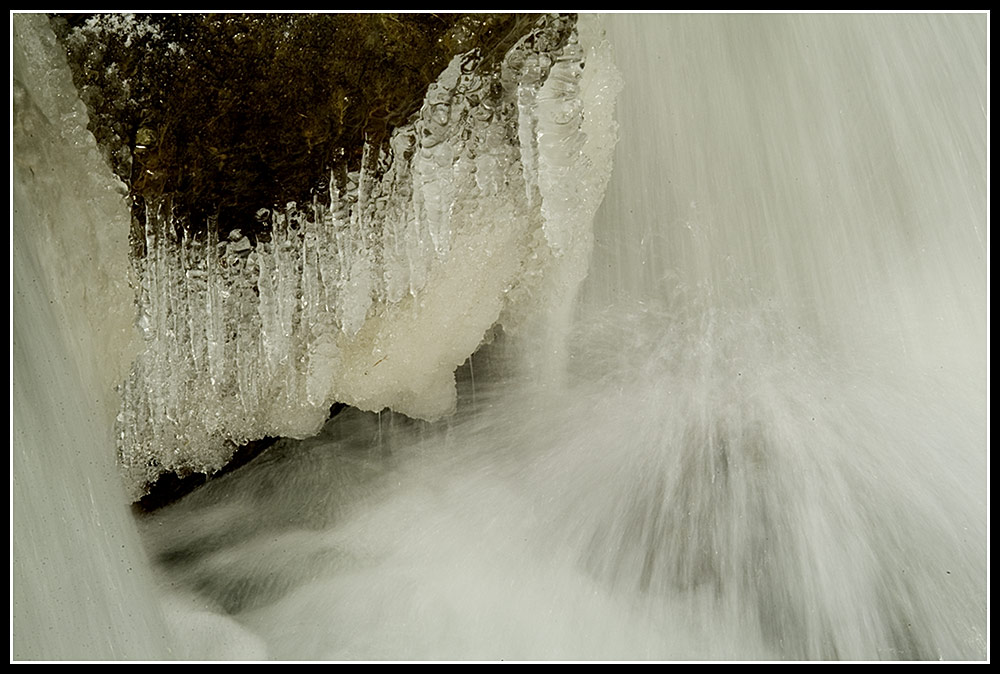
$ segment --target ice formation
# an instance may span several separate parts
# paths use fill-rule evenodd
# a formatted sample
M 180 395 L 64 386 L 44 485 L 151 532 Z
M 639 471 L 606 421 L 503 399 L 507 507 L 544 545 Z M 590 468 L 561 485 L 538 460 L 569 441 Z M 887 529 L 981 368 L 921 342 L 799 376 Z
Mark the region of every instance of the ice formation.
M 360 172 L 330 171 L 328 207 L 320 199 L 257 213 L 271 231 L 254 245 L 237 229 L 219 232 L 219 222 L 209 221 L 207 237 L 191 235 L 173 212 L 169 197 L 147 204 L 144 257 L 138 260 L 140 323 L 146 346 L 124 388 L 124 404 L 118 419 L 120 460 L 134 497 L 163 471 L 211 472 L 223 466 L 237 444 L 266 436 L 304 437 L 318 431 L 335 401 L 374 411 L 388 408 L 428 421 L 449 413 L 455 405 L 454 371 L 476 349 L 494 324 L 548 344 L 546 362 L 556 362 L 568 314 L 540 320 L 534 296 L 555 294 L 567 308 L 586 270 L 592 243 L 591 223 L 609 177 L 615 132 L 612 110 L 619 83 L 606 44 L 587 22 L 547 16 L 509 52 L 496 72 L 479 72 L 476 51 L 455 58 L 430 88 L 415 120 L 392 133 L 387 149 L 365 145 Z

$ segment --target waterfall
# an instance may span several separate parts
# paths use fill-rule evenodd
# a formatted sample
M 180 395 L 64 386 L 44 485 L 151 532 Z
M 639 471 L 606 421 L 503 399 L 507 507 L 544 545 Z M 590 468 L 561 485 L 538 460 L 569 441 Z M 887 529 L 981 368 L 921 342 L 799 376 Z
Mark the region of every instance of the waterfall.
M 117 183 L 100 163 L 79 104 L 42 21 L 18 16 L 14 30 L 13 653 L 17 659 L 163 658 L 224 659 L 984 659 L 987 652 L 987 417 L 986 20 L 980 15 L 852 16 L 645 16 L 609 16 L 604 23 L 625 85 L 615 113 L 621 128 L 609 187 L 591 234 L 555 225 L 573 219 L 575 204 L 558 172 L 572 146 L 545 147 L 546 124 L 535 123 L 538 154 L 522 171 L 539 177 L 538 236 L 569 271 L 540 279 L 519 330 L 497 328 L 457 373 L 457 395 L 434 399 L 457 412 L 437 422 L 351 408 L 307 440 L 282 440 L 258 459 L 153 515 L 131 520 L 113 467 L 115 392 L 140 344 L 130 328 L 124 216 Z M 580 128 L 592 139 L 600 132 L 611 120 L 587 118 Z M 580 260 L 593 246 L 588 275 L 581 283 Z
M 14 24 L 13 99 L 14 119 L 13 176 L 12 437 L 12 656 L 18 659 L 70 659 L 163 658 L 169 653 L 164 622 L 158 607 L 142 600 L 151 586 L 150 570 L 129 514 L 111 448 L 115 445 L 112 424 L 119 402 L 114 388 L 127 373 L 128 361 L 138 352 L 127 253 L 128 218 L 119 184 L 100 159 L 94 139 L 86 130 L 86 115 L 44 17 L 17 16 Z

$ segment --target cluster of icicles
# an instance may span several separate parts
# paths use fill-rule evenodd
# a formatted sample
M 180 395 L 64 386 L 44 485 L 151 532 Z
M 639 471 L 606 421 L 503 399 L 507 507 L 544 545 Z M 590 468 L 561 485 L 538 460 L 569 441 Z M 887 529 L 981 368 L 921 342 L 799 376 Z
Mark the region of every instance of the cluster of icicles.
M 592 137 L 597 103 L 585 104 L 583 93 L 587 53 L 572 19 L 548 16 L 507 54 L 500 67 L 482 73 L 476 52 L 456 57 L 430 88 L 415 120 L 394 132 L 386 148 L 364 147 L 361 171 L 331 170 L 327 199 L 257 212 L 270 231 L 253 242 L 235 224 L 209 219 L 206 235 L 192 236 L 186 223 L 175 217 L 169 196 L 148 205 L 144 256 L 134 262 L 140 279 L 139 315 L 145 346 L 126 384 L 117 426 L 120 465 L 135 498 L 163 472 L 211 472 L 223 466 L 240 443 L 267 436 L 304 436 L 316 432 L 338 400 L 374 411 L 387 407 L 429 420 L 448 412 L 454 400 L 453 373 L 499 319 L 514 326 L 519 305 L 528 305 L 538 281 L 567 259 L 585 258 L 591 242 L 590 226 L 610 171 L 610 142 Z M 473 283 L 455 284 L 453 270 L 467 258 L 481 258 Z M 607 86 L 598 100 L 614 101 L 615 87 Z

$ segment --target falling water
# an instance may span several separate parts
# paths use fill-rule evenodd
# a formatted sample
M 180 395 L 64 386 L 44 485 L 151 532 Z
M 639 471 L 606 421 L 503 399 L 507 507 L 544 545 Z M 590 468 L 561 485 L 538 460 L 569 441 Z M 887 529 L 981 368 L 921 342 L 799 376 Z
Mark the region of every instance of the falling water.
M 54 514 L 35 527 L 31 516 L 87 469 L 56 472 L 24 449 L 15 455 L 16 576 L 34 592 L 15 596 L 15 653 L 22 657 L 150 657 L 248 658 L 690 659 L 709 658 L 981 659 L 987 654 L 986 105 L 986 23 L 982 16 L 613 16 L 606 23 L 626 85 L 617 109 L 621 128 L 612 181 L 595 226 L 595 250 L 565 345 L 495 332 L 460 374 L 458 413 L 436 424 L 348 409 L 308 441 L 282 441 L 257 460 L 138 524 L 151 565 L 138 562 L 128 523 L 76 524 Z M 72 530 L 91 532 L 75 551 L 114 580 L 103 582 L 45 565 L 66 554 L 50 540 Z M 64 425 L 82 428 L 80 384 L 64 386 L 70 398 L 40 404 Z M 25 325 L 21 316 L 43 316 L 44 298 L 16 305 L 15 347 L 62 321 Z M 35 379 L 15 368 L 16 428 L 27 428 Z M 73 502 L 111 519 L 114 509 L 94 486 Z M 545 362 L 560 363 L 561 376 L 533 376 Z M 72 625 L 62 614 L 93 616 L 98 625 Z M 30 427 L 18 446 L 48 441 Z M 86 649 L 104 628 L 108 649 Z M 16 239 L 17 260 L 34 247 Z M 120 537 L 123 562 L 110 559 Z

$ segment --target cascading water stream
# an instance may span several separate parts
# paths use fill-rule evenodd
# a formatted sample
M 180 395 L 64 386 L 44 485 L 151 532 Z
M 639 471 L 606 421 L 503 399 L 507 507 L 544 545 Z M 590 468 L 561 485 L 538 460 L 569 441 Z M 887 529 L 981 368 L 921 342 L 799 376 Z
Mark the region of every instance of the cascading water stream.
M 279 658 L 658 659 L 730 658 L 973 659 L 986 658 L 987 476 L 985 19 L 980 16 L 652 16 L 607 18 L 607 28 L 625 84 L 616 115 L 621 127 L 610 186 L 594 227 L 594 254 L 577 303 L 571 303 L 578 276 L 542 284 L 548 317 L 482 347 L 459 374 L 457 415 L 433 424 L 390 413 L 341 412 L 315 438 L 282 441 L 255 461 L 138 523 L 150 565 L 99 486 L 63 495 L 67 485 L 110 479 L 110 429 L 85 418 L 102 360 L 69 377 L 57 365 L 103 352 L 70 326 L 86 322 L 74 298 L 46 311 L 46 293 L 15 292 L 15 657 Z M 15 189 L 15 288 L 60 288 L 57 237 L 27 235 L 68 226 L 73 217 L 55 207 L 34 221 L 22 214 L 44 201 Z M 42 413 L 59 417 L 58 428 L 97 428 L 73 464 L 40 449 L 73 443 L 47 437 Z M 24 134 L 15 173 L 44 165 Z M 543 232 L 552 246 L 583 251 L 572 230 Z M 544 188 L 549 214 L 570 207 L 555 180 Z M 69 185 L 77 165 L 69 154 L 51 158 Z M 68 512 L 93 513 L 96 524 L 46 510 L 65 497 Z M 105 215 L 85 213 L 86 231 L 102 232 Z M 571 148 L 544 148 L 535 171 Z M 61 337 L 43 349 L 27 347 L 41 333 Z M 18 83 L 53 74 L 14 69 Z M 55 543 L 69 532 L 80 539 L 67 550 Z

